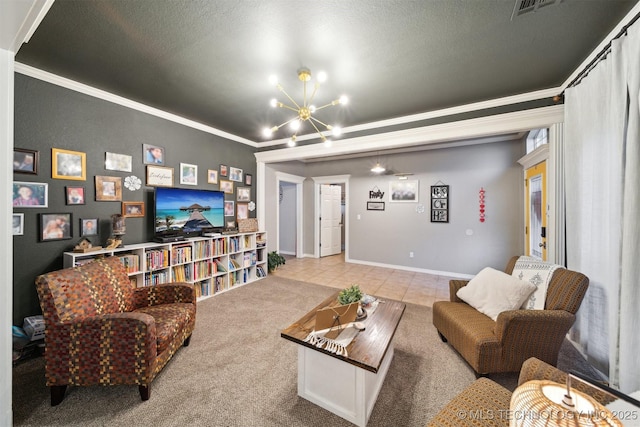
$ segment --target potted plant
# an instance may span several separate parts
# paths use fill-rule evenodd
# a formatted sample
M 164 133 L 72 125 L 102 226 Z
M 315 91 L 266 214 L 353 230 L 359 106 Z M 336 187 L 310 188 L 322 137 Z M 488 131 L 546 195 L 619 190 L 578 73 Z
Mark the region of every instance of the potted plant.
M 281 265 L 284 265 L 286 262 L 285 258 L 281 255 L 276 252 L 277 251 L 273 251 L 269 253 L 268 254 L 268 271 L 271 273 Z
M 341 305 L 345 305 L 357 302 L 361 300 L 363 296 L 362 292 L 357 284 L 353 284 L 351 287 L 341 290 L 338 295 L 338 300 Z

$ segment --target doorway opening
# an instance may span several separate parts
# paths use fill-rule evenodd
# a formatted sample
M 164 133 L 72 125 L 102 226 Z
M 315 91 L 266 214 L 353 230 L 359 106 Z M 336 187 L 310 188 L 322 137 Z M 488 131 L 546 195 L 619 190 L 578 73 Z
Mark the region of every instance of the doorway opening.
M 345 253 L 345 261 L 348 260 L 349 236 L 349 225 L 348 221 L 349 215 L 349 181 L 350 175 L 340 175 L 337 176 L 313 177 L 314 183 L 314 257 L 333 255 L 343 252 Z

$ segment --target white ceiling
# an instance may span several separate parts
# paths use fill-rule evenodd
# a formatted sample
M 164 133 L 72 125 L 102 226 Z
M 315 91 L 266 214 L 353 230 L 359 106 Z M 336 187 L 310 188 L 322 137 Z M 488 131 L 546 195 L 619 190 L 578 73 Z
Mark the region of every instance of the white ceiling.
M 277 74 L 286 90 L 297 100 L 302 99 L 302 88 L 295 71 L 302 66 L 327 72 L 330 80 L 319 89 L 316 100 L 319 105 L 344 93 L 350 97 L 350 105 L 323 110 L 322 121 L 339 124 L 348 129 L 366 129 L 368 124 L 447 108 L 538 91 L 560 88 L 625 16 L 639 0 L 562 0 L 513 19 L 514 0 L 139 0 L 61 0 L 55 1 L 28 43 L 21 46 L 15 61 L 55 74 L 268 146 L 260 132 L 263 127 L 278 124 L 290 116 L 267 106 L 278 91 L 267 82 L 270 74 Z M 280 132 L 275 138 L 285 138 L 289 134 Z

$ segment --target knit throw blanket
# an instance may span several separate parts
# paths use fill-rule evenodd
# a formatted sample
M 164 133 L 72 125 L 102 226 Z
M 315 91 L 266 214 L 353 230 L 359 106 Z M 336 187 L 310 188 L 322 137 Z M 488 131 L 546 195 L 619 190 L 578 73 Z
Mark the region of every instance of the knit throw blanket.
M 521 256 L 516 262 L 512 275 L 520 280 L 534 284 L 537 288 L 525 302 L 522 307 L 526 309 L 544 309 L 548 285 L 555 270 L 559 268 L 563 268 L 562 266 L 542 261 L 531 257 Z
M 354 323 L 349 323 L 342 327 L 342 330 L 337 337 L 332 339 L 325 336 L 328 333 L 337 329 L 338 328 L 329 328 L 317 331 L 313 330 L 304 340 L 312 345 L 338 355 L 348 357 L 347 347 L 357 335 L 359 331 L 354 327 Z M 379 301 L 376 300 L 371 306 L 365 309 L 367 313 L 367 321 L 378 306 Z M 366 320 L 360 323 L 362 323 L 367 324 Z

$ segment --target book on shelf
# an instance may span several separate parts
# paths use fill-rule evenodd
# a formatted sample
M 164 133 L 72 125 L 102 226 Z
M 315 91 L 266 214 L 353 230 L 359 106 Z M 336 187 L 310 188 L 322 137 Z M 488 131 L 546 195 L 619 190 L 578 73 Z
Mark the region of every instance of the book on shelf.
M 218 259 L 215 260 L 215 266 L 216 264 L 217 271 L 223 272 L 227 272 L 227 270 L 222 262 Z

